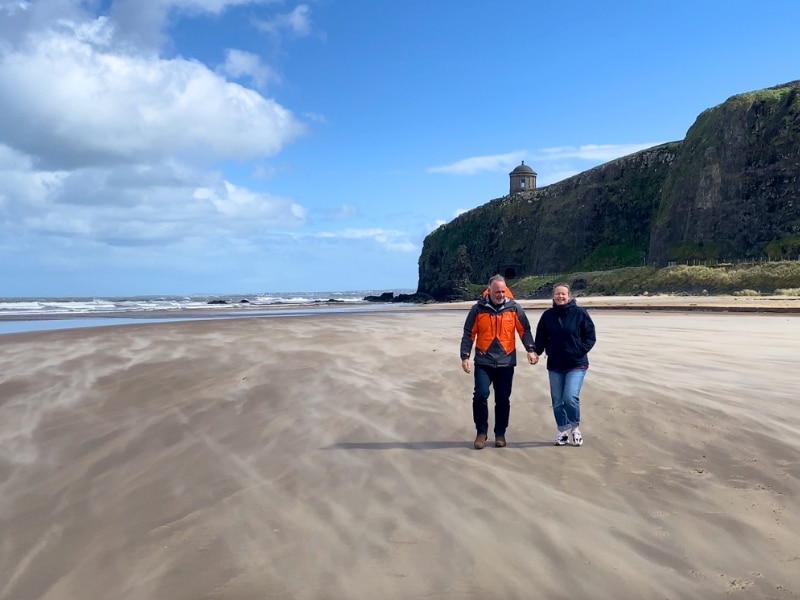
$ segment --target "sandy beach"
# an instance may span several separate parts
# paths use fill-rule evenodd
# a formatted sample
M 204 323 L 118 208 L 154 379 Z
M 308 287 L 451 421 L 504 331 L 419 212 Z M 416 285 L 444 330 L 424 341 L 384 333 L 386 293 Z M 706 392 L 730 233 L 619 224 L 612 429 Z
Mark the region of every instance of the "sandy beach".
M 367 314 L 237 318 L 0 335 L 0 600 L 403 599 L 800 598 L 800 316 L 795 314 L 699 312 L 677 303 L 668 310 L 600 310 L 587 298 L 599 334 L 582 394 L 584 447 L 553 447 L 555 432 L 544 365 L 517 367 L 507 448 L 472 449 L 471 376 L 462 373 L 457 351 L 467 307 L 420 307 Z M 533 324 L 547 303 L 523 302 Z

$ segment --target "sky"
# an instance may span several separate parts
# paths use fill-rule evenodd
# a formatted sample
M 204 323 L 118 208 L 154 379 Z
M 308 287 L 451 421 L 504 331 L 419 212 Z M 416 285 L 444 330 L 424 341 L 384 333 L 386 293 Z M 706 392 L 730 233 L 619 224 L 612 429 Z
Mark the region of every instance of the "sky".
M 734 95 L 800 79 L 800 1 L 779 0 L 335 0 L 0 0 L 0 297 L 120 296 L 417 289 L 418 259 L 426 235 L 461 213 L 508 194 L 509 172 L 523 161 L 537 172 L 539 188 L 632 152 L 683 138 L 699 114 Z

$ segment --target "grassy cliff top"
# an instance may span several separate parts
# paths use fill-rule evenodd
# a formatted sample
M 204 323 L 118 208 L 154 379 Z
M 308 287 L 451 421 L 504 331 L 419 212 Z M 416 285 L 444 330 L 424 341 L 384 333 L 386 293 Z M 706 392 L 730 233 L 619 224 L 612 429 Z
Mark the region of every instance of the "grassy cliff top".
M 575 295 L 588 296 L 624 296 L 669 294 L 757 296 L 771 295 L 800 296 L 800 261 L 776 261 L 744 264 L 719 264 L 714 266 L 692 265 L 679 265 L 662 268 L 646 267 L 630 267 L 613 270 L 532 276 L 509 280 L 508 284 L 517 298 L 538 298 L 549 297 L 554 283 L 565 282 L 570 285 Z M 471 286 L 470 292 L 477 296 L 484 290 L 484 285 L 476 284 Z

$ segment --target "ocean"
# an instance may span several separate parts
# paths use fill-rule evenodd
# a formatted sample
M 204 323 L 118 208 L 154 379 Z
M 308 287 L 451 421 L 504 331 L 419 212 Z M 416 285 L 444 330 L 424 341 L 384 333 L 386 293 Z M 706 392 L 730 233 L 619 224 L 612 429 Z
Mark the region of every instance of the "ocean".
M 363 300 L 368 296 L 377 296 L 390 291 L 395 295 L 414 293 L 414 289 L 309 292 L 273 292 L 252 294 L 171 296 L 22 298 L 0 298 L 0 334 L 70 328 L 190 319 L 206 319 L 266 315 L 294 315 L 317 311 L 337 312 L 373 309 L 382 304 Z

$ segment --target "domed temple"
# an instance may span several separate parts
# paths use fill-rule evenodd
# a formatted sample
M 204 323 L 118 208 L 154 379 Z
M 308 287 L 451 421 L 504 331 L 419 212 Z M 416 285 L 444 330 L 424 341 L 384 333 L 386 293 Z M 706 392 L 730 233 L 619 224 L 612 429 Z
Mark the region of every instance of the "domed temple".
M 536 187 L 536 179 L 537 175 L 530 166 L 526 166 L 523 160 L 520 166 L 518 166 L 509 173 L 510 181 L 510 194 L 527 191 L 533 191 Z

